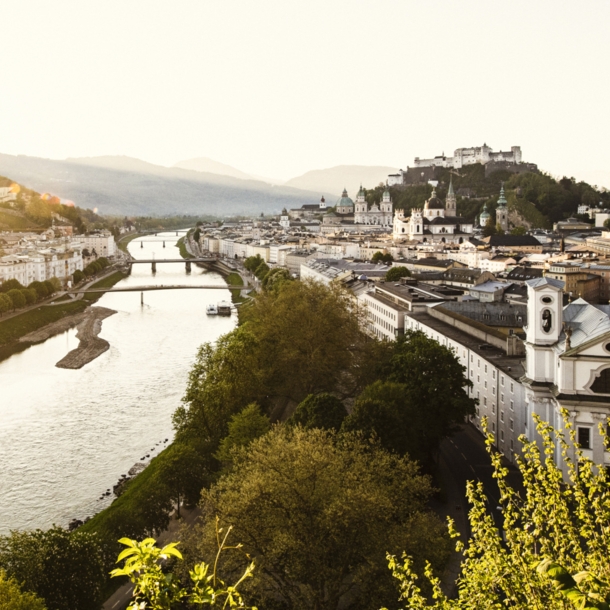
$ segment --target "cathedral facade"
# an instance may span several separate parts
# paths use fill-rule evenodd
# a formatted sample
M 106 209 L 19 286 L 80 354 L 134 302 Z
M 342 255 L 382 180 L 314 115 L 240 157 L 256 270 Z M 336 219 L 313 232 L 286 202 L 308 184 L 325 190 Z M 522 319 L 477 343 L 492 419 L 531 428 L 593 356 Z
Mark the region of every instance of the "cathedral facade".
M 354 213 L 354 221 L 356 224 L 373 225 L 377 225 L 388 228 L 392 226 L 392 203 L 389 190 L 386 188 L 383 194 L 381 204 L 373 203 L 369 208 L 365 198 L 365 192 L 361 187 L 356 199 Z
M 426 201 L 423 209 L 415 208 L 411 210 L 411 216 L 406 217 L 403 210 L 397 210 L 394 215 L 393 226 L 393 239 L 435 243 L 461 243 L 472 236 L 474 228 L 473 223 L 465 218 L 457 216 L 456 209 L 456 198 L 451 181 L 445 204 L 436 195 L 435 189 L 430 198 Z

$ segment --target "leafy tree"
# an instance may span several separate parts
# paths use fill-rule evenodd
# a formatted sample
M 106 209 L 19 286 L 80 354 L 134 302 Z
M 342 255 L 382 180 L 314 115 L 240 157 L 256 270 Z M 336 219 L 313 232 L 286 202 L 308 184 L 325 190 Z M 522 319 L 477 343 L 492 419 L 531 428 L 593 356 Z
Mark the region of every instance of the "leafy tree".
M 22 584 L 23 589 L 34 593 L 45 601 L 48 610 L 90 610 L 96 607 L 100 600 L 105 579 L 104 560 L 102 550 L 96 535 L 76 531 L 71 533 L 59 527 L 55 526 L 47 531 L 38 530 L 25 532 L 14 531 L 8 536 L 0 537 L 0 566 L 11 577 Z
M 298 424 L 305 428 L 316 428 L 338 430 L 347 414 L 345 407 L 339 399 L 330 393 L 323 393 L 319 394 L 311 394 L 304 399 L 297 407 L 291 419 L 293 423 Z
M 459 362 L 451 350 L 419 332 L 409 332 L 392 344 L 393 353 L 386 370 L 385 381 L 380 380 L 368 386 L 356 400 L 352 414 L 345 419 L 343 429 L 348 430 L 360 430 L 367 434 L 376 433 L 385 447 L 400 453 L 406 453 L 424 463 L 433 458 L 441 440 L 452 433 L 457 425 L 461 424 L 468 415 L 474 414 L 476 401 L 470 398 L 465 388 L 470 388 L 473 384 L 465 377 L 465 369 Z
M 33 593 L 26 592 L 22 592 L 17 582 L 13 579 L 6 576 L 5 572 L 0 569 L 0 610 L 46 610 L 44 602 Z
M 497 223 L 495 229 L 495 234 L 500 235 L 504 235 L 505 232 L 504 231 L 500 225 L 501 224 Z
M 487 444 L 500 490 L 503 526 L 501 532 L 489 512 L 487 499 L 481 483 L 468 482 L 467 493 L 471 506 L 469 517 L 472 536 L 466 547 L 460 541 L 456 547 L 464 552 L 457 599 L 448 599 L 442 592 L 438 580 L 427 574 L 433 585 L 436 601 L 432 605 L 419 589 L 412 559 L 407 556 L 401 566 L 394 556 L 390 558 L 391 568 L 401 584 L 401 597 L 414 610 L 433 609 L 437 610 L 495 608 L 562 610 L 569 608 L 594 608 L 607 610 L 610 599 L 610 587 L 608 553 L 610 534 L 607 525 L 610 521 L 610 483 L 608 471 L 595 465 L 578 450 L 574 459 L 570 457 L 575 440 L 574 428 L 564 410 L 564 434 L 537 418 L 537 428 L 542 440 L 542 448 L 522 436 L 520 440 L 524 444 L 522 456 L 516 460 L 523 479 L 524 492 L 520 494 L 507 483 L 507 468 L 502 465 L 501 456 L 492 449 L 493 435 L 488 435 Z M 553 461 L 556 453 L 561 453 L 567 467 L 567 482 Z
M 255 256 L 247 257 L 244 261 L 244 267 L 253 274 L 263 261 L 262 257 L 258 254 Z
M 13 310 L 24 307 L 26 303 L 26 300 L 22 290 L 17 289 L 13 289 L 6 292 L 7 296 L 11 299 Z
M 30 305 L 36 303 L 38 297 L 35 289 L 24 289 L 21 291 L 23 295 L 27 305 Z
M 525 235 L 526 233 L 526 228 L 522 226 L 517 226 L 519 227 L 514 227 L 510 232 L 511 235 Z
M 110 265 L 110 264 L 109 260 L 105 257 L 101 257 L 97 259 L 96 263 L 100 265 L 101 269 L 104 269 Z
M 6 294 L 2 293 L 0 293 L 0 315 L 10 310 L 13 306 L 12 301 Z
M 483 229 L 483 235 L 484 237 L 488 237 L 496 234 L 497 233 L 497 229 L 495 224 L 491 215 L 490 215 L 489 219 L 488 219 L 484 228 Z
M 270 428 L 270 421 L 268 417 L 261 413 L 259 406 L 255 403 L 251 403 L 238 413 L 232 416 L 228 426 L 228 434 L 221 442 L 218 450 L 215 456 L 220 462 L 232 462 L 234 449 L 247 447 L 252 441 L 268 432 Z
M 61 290 L 62 286 L 61 282 L 58 278 L 54 276 L 47 281 L 50 282 L 52 289 L 49 294 L 55 293 Z
M 35 290 L 37 295 L 37 300 L 41 300 L 48 296 L 48 290 L 44 283 L 39 281 L 35 281 L 29 284 L 28 288 Z
M 77 270 L 74 271 L 73 276 L 73 280 L 75 284 L 77 284 L 81 282 L 85 277 L 85 273 L 84 275 L 83 271 L 77 269 Z
M 55 284 L 50 280 L 45 280 L 43 283 L 45 287 L 46 287 L 48 292 L 46 293 L 50 296 L 53 295 L 56 291 Z
M 180 518 L 180 507 L 182 502 L 189 504 L 196 504 L 200 491 L 204 484 L 205 468 L 204 462 L 199 454 L 191 445 L 182 443 L 175 443 L 170 454 L 161 462 L 158 474 L 159 482 L 167 487 L 170 499 L 177 503 L 177 514 Z
M 217 515 L 223 528 L 231 526 L 244 547 L 238 551 L 228 552 L 221 566 L 226 573 L 238 575 L 244 552 L 254 559 L 257 567 L 252 579 L 244 584 L 244 591 L 263 607 L 315 608 L 320 609 L 354 608 L 371 609 L 396 597 L 395 586 L 382 564 L 387 550 L 407 548 L 421 567 L 428 558 L 437 569 L 443 567 L 448 545 L 437 519 L 427 511 L 426 504 L 431 492 L 430 479 L 419 474 L 414 462 L 388 453 L 375 444 L 351 435 L 338 438 L 329 431 L 277 426 L 240 452 L 233 470 L 202 495 L 202 509 L 206 515 Z M 209 561 L 214 557 L 217 541 L 213 520 L 207 519 L 191 542 L 190 554 L 197 561 Z
M 386 263 L 388 264 L 393 262 L 393 256 L 389 253 L 384 253 L 380 251 L 378 251 L 373 254 L 372 259 L 371 259 L 373 263 L 381 262 Z
M 282 268 L 274 268 L 267 273 L 262 281 L 262 285 L 263 289 L 268 290 L 276 290 L 280 289 L 282 284 L 287 281 L 292 281 L 293 278 L 290 276 L 290 272 L 286 269 Z
M 610 218 L 606 220 L 605 220 L 603 225 L 605 229 L 606 228 L 610 228 Z
M 270 268 L 269 267 L 266 263 L 265 261 L 262 261 L 259 266 L 255 269 L 254 274 L 259 280 L 264 280 L 265 276 L 269 273 Z
M 243 581 L 251 577 L 254 570 L 254 562 L 248 565 L 234 585 L 227 586 L 219 577 L 217 573 L 218 560 L 224 550 L 240 548 L 227 546 L 227 538 L 232 528 L 225 533 L 217 528 L 218 550 L 213 563 L 207 564 L 203 562 L 194 566 L 189 572 L 190 580 L 190 587 L 186 588 L 171 574 L 165 574 L 161 562 L 169 559 L 182 560 L 182 554 L 176 549 L 177 543 L 171 543 L 161 548 L 156 547 L 154 539 L 148 538 L 140 542 L 124 538 L 118 541 L 127 547 L 120 553 L 117 563 L 125 559 L 125 567 L 116 569 L 111 572 L 112 577 L 127 576 L 134 585 L 133 599 L 127 610 L 140 610 L 147 607 L 153 610 L 171 610 L 188 604 L 189 609 L 195 606 L 222 604 L 222 608 L 247 608 L 238 590 Z
M 394 266 L 389 269 L 385 276 L 386 281 L 394 282 L 398 280 L 403 277 L 407 277 L 411 276 L 411 272 L 404 266 L 400 265 L 398 266 Z
M 14 279 L 9 279 L 0 284 L 0 292 L 6 293 L 11 290 L 16 289 L 20 290 L 24 288 L 18 280 Z

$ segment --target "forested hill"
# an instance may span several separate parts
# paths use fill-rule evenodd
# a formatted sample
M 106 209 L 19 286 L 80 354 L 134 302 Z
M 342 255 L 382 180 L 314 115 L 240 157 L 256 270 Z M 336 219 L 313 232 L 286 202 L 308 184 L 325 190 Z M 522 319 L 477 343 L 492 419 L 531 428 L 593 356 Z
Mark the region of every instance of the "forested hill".
M 101 215 L 162 216 L 172 214 L 187 214 L 223 216 L 239 214 L 254 215 L 277 212 L 285 207 L 290 208 L 318 202 L 320 194 L 287 187 L 274 186 L 255 180 L 241 180 L 236 178 L 178 168 L 167 168 L 124 157 L 107 157 L 61 161 L 31 157 L 0 154 L 0 174 L 8 175 L 20 183 L 40 192 L 47 191 L 62 198 L 73 200 L 78 205 L 85 208 L 98 208 Z
M 610 208 L 610 192 L 596 188 L 584 182 L 577 182 L 572 178 L 564 178 L 556 180 L 546 173 L 534 173 L 512 174 L 506 171 L 497 171 L 485 177 L 485 167 L 479 163 L 456 170 L 442 169 L 439 173 L 439 183 L 436 194 L 445 201 L 451 177 L 457 197 L 457 208 L 458 214 L 473 220 L 482 210 L 486 202 L 491 213 L 495 209 L 501 185 L 504 184 L 510 210 L 518 214 L 533 228 L 550 228 L 554 222 L 576 215 L 578 206 L 584 204 L 591 206 L 600 204 L 604 207 Z M 395 207 L 407 211 L 414 207 L 421 207 L 432 192 L 432 187 L 428 184 L 405 187 L 389 187 Z M 383 189 L 379 186 L 366 192 L 368 202 L 380 201 Z

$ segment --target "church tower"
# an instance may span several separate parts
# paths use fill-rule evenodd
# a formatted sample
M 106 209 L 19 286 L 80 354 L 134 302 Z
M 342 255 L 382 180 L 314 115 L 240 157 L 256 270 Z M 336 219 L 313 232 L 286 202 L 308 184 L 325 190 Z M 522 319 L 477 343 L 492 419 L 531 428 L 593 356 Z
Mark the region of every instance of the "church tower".
M 450 183 L 446 200 L 445 213 L 445 217 L 453 217 L 457 216 L 456 209 L 456 198 L 453 187 L 452 182 L 452 176 L 450 179 Z
M 367 205 L 365 197 L 365 192 L 361 185 L 358 193 L 356 198 L 355 207 L 355 223 L 364 223 L 365 221 L 367 209 Z
M 508 232 L 508 214 L 507 201 L 505 197 L 504 188 L 502 183 L 500 194 L 498 201 L 498 206 L 496 210 L 496 222 L 501 228 L 504 232 Z

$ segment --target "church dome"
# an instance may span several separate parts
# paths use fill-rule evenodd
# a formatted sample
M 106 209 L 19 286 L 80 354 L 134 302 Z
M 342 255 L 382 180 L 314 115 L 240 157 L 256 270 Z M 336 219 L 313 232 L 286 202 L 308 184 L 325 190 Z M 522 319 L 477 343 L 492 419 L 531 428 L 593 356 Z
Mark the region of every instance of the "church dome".
M 339 200 L 336 205 L 337 208 L 342 207 L 353 207 L 354 203 L 352 199 L 348 197 L 348 193 L 347 193 L 346 189 L 344 189 L 342 195 L 342 196 Z
M 444 209 L 445 207 L 443 203 L 440 199 L 436 197 L 436 192 L 434 189 L 431 196 L 426 202 L 424 206 L 424 210 L 437 209 Z

